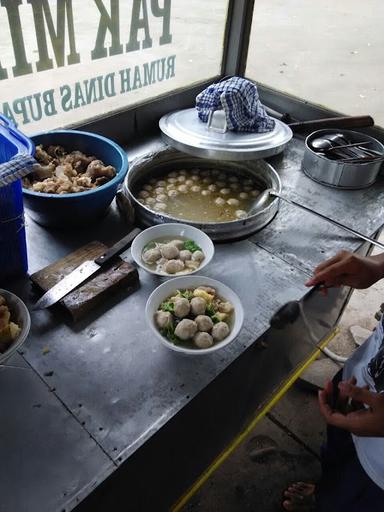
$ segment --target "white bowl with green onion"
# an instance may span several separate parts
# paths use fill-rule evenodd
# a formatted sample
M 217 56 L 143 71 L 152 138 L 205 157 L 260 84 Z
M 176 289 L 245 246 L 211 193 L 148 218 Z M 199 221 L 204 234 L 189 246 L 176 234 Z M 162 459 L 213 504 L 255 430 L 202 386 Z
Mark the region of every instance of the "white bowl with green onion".
M 236 339 L 242 327 L 244 319 L 244 311 L 239 297 L 231 288 L 216 280 L 199 275 L 192 275 L 167 280 L 152 292 L 147 301 L 145 313 L 147 322 L 156 338 L 166 347 L 176 352 L 194 356 L 210 354 L 228 345 Z
M 190 225 L 178 223 L 167 223 L 154 226 L 146 229 L 139 234 L 134 240 L 131 247 L 131 253 L 133 258 L 137 265 L 149 273 L 163 277 L 178 277 L 192 274 L 196 272 L 200 272 L 211 260 L 214 254 L 214 245 L 211 239 L 202 231 Z

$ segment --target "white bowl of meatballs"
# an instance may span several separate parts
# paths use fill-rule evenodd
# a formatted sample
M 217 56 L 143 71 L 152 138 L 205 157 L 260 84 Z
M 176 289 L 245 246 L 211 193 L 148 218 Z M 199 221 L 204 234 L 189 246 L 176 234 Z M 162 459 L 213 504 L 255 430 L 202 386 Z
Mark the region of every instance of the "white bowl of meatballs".
M 146 319 L 156 337 L 168 348 L 177 352 L 189 355 L 202 355 L 214 352 L 226 346 L 236 338 L 241 329 L 244 318 L 244 311 L 240 299 L 234 291 L 221 282 L 202 276 L 195 275 L 176 278 L 165 282 L 153 291 L 148 299 L 146 307 Z
M 194 273 L 203 269 L 211 260 L 214 254 L 214 245 L 211 239 L 202 231 L 192 226 L 180 223 L 167 223 L 158 225 L 148 228 L 139 234 L 134 240 L 131 247 L 131 253 L 136 264 L 148 272 L 163 277 L 175 277 Z

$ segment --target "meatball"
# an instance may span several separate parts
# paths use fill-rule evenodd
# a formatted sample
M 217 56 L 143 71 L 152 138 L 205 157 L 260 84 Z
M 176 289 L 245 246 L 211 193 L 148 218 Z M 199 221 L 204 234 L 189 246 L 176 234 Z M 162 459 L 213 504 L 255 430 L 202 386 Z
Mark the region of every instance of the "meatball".
M 165 188 L 163 187 L 159 187 L 155 188 L 155 193 L 158 194 L 164 194 L 165 190 Z
M 239 204 L 239 200 L 235 198 L 231 198 L 227 200 L 227 204 L 231 205 L 232 206 L 238 206 Z
M 192 259 L 193 261 L 197 261 L 199 262 L 203 261 L 205 257 L 203 252 L 198 250 L 195 250 L 192 255 Z
M 229 195 L 231 191 L 229 188 L 223 188 L 220 190 L 220 194 L 225 195 Z
M 190 260 L 192 257 L 192 252 L 188 250 L 181 250 L 179 256 L 182 261 Z
M 216 291 L 214 288 L 206 286 L 200 286 L 196 289 L 198 290 L 202 290 L 207 293 L 215 297 Z
M 146 198 L 150 196 L 149 192 L 145 190 L 141 190 L 138 195 L 139 198 Z
M 178 186 L 178 191 L 182 193 L 186 193 L 188 192 L 188 188 L 187 185 L 182 185 Z
M 162 211 L 166 210 L 167 206 L 165 203 L 156 202 L 153 207 L 153 209 L 160 211 Z
M 164 258 L 171 259 L 177 259 L 179 256 L 179 249 L 174 245 L 170 243 L 168 243 L 163 245 L 160 249 L 161 254 Z
M 260 195 L 260 191 L 255 189 L 254 188 L 251 192 L 251 196 L 254 197 L 258 197 Z
M 194 192 L 200 192 L 201 188 L 199 185 L 194 185 L 191 187 L 191 191 Z
M 185 268 L 184 262 L 180 260 L 172 259 L 165 264 L 164 271 L 169 274 L 174 274 L 181 271 Z
M 215 341 L 221 341 L 226 337 L 227 337 L 229 333 L 229 329 L 228 325 L 224 322 L 219 322 L 213 326 L 212 331 L 212 336 Z
M 157 311 L 155 315 L 155 319 L 157 326 L 161 329 L 172 325 L 173 321 L 172 313 L 163 311 Z
M 241 192 L 239 195 L 240 199 L 247 199 L 248 197 L 248 193 L 246 192 Z
M 180 250 L 182 250 L 184 247 L 184 241 L 182 240 L 175 239 L 168 243 L 174 245 L 176 247 Z
M 142 257 L 145 263 L 149 263 L 150 264 L 154 263 L 160 259 L 161 258 L 161 254 L 159 249 L 157 248 L 153 248 L 155 249 L 150 249 L 146 251 L 143 253 Z
M 205 332 L 197 332 L 193 338 L 193 340 L 195 344 L 198 348 L 203 349 L 211 347 L 213 344 L 213 339 L 211 335 L 209 333 Z
M 234 309 L 233 305 L 229 302 L 220 302 L 218 306 L 218 311 L 222 313 L 231 314 Z
M 168 196 L 164 194 L 160 194 L 156 196 L 158 197 L 156 198 L 158 202 L 163 202 L 167 201 L 168 197 Z
M 206 332 L 210 332 L 212 329 L 214 324 L 210 317 L 206 315 L 198 315 L 195 319 L 195 321 L 197 325 L 199 331 Z
M 188 319 L 184 319 L 180 321 L 176 327 L 175 331 L 175 335 L 180 338 L 180 339 L 185 341 L 189 339 L 193 338 L 197 331 L 197 327 L 196 323 L 192 320 Z
M 173 198 L 179 195 L 179 192 L 177 190 L 171 189 L 170 191 L 169 189 L 168 196 L 172 198 Z
M 247 212 L 243 210 L 237 210 L 235 213 L 237 218 L 239 218 L 239 219 L 247 217 Z
M 196 316 L 199 315 L 204 315 L 206 308 L 207 303 L 206 302 L 203 298 L 199 297 L 193 297 L 190 303 L 191 309 L 192 314 Z
M 188 270 L 195 271 L 200 266 L 200 262 L 198 262 L 190 260 L 187 260 L 183 263 L 185 264 L 185 268 L 190 269 Z
M 201 194 L 204 196 L 206 196 L 211 195 L 211 191 L 209 190 L 202 190 Z
M 174 314 L 179 318 L 183 318 L 187 316 L 189 314 L 190 310 L 190 305 L 188 299 L 182 297 L 178 298 L 174 301 Z
M 225 204 L 226 202 L 223 198 L 219 197 L 215 199 L 215 204 L 219 206 L 221 206 Z

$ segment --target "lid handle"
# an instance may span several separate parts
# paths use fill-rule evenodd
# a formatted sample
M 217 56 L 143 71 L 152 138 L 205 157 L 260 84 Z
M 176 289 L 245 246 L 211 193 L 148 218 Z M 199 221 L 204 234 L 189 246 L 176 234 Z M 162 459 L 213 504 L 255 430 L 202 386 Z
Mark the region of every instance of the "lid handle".
M 224 133 L 228 130 L 225 113 L 224 110 L 211 110 L 208 116 L 207 128 L 210 130 L 220 133 Z

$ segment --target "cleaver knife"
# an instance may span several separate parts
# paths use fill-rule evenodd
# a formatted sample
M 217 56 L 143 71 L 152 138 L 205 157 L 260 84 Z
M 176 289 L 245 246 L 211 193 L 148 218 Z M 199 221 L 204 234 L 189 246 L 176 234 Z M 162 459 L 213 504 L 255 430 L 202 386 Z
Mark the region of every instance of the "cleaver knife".
M 115 244 L 103 254 L 94 260 L 88 260 L 84 262 L 67 275 L 45 293 L 36 303 L 32 309 L 35 310 L 48 308 L 60 300 L 111 261 L 114 257 L 118 255 L 131 245 L 134 239 L 141 231 L 139 228 L 135 228 L 127 235 Z

